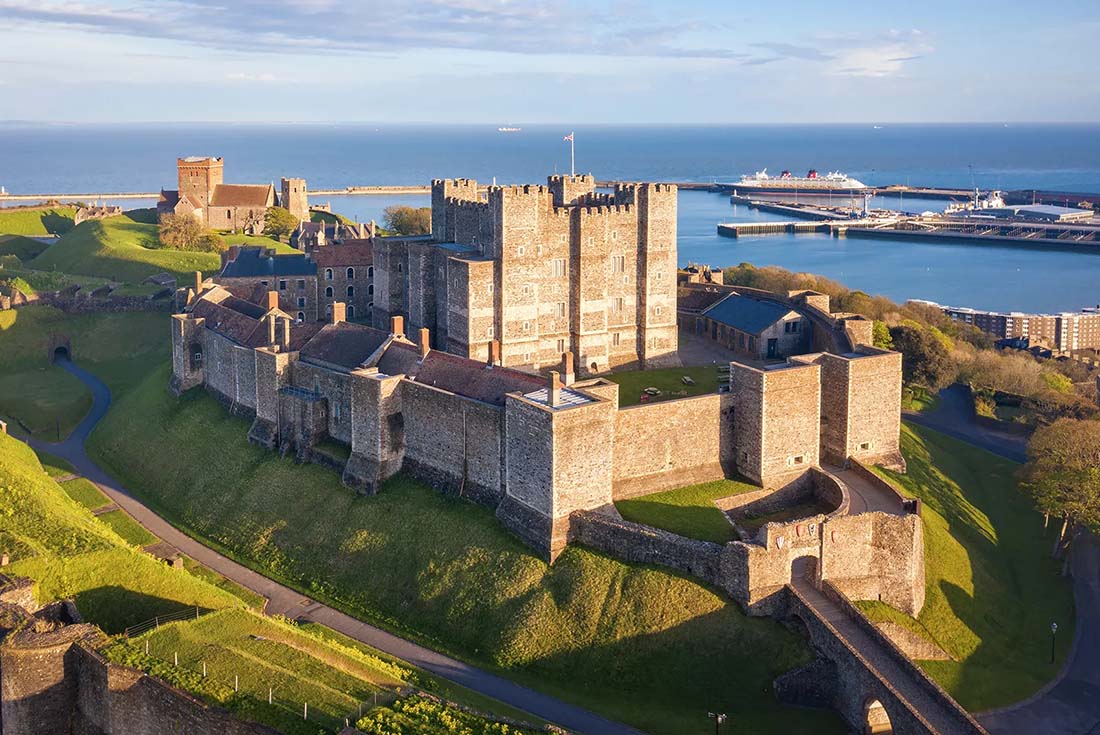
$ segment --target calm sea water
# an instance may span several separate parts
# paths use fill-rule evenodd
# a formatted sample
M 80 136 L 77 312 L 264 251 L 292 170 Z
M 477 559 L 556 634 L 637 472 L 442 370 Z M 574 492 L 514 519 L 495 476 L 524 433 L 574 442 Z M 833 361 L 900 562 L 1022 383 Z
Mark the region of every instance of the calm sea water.
M 549 173 L 568 171 L 569 150 L 560 127 L 529 127 L 516 134 L 500 134 L 492 126 L 450 127 L 343 125 L 201 126 L 0 126 L 0 184 L 12 192 L 72 192 L 151 191 L 174 185 L 177 155 L 225 156 L 227 182 L 277 182 L 281 175 L 304 176 L 313 190 L 359 184 L 418 184 L 436 177 L 464 176 L 503 183 L 539 182 Z M 732 180 L 742 173 L 760 170 L 842 170 L 870 184 L 907 183 L 929 186 L 1062 189 L 1100 192 L 1100 125 L 886 125 L 830 125 L 822 126 L 577 127 L 577 168 L 603 178 L 682 181 Z M 721 266 L 743 261 L 823 274 L 857 288 L 899 299 L 920 298 L 984 308 L 1048 311 L 1071 310 L 1100 303 L 1100 254 L 995 247 L 785 235 L 729 240 L 715 235 L 718 222 L 782 218 L 731 206 L 726 197 L 702 192 L 681 193 L 679 259 Z M 378 219 L 388 204 L 426 205 L 427 196 L 328 197 L 337 211 L 362 219 Z M 904 199 L 906 211 L 942 208 L 944 202 Z M 875 204 L 898 207 L 894 197 Z

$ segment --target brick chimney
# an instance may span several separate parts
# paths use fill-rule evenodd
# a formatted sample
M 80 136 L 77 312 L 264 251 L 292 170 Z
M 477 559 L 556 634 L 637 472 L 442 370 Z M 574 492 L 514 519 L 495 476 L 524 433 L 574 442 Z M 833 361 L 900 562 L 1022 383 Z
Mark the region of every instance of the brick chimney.
M 558 407 L 561 402 L 561 384 L 559 378 L 559 374 L 556 370 L 549 373 L 548 398 L 548 405 L 553 408 Z
M 346 321 L 346 304 L 343 302 L 334 302 L 332 306 L 330 323 L 335 325 Z
M 573 384 L 575 380 L 574 357 L 572 351 L 567 351 L 562 354 L 562 373 L 564 385 L 569 386 Z
M 491 340 L 488 344 L 488 351 L 487 366 L 492 367 L 501 363 L 501 351 L 500 342 L 497 340 Z
M 266 310 L 279 309 L 279 300 L 278 291 L 267 291 L 266 300 Z
M 428 328 L 421 328 L 419 331 L 419 345 L 420 359 L 422 360 L 426 358 L 430 350 L 430 333 Z
M 196 296 L 200 294 L 202 290 L 202 271 L 195 271 L 194 276 L 194 291 Z
M 404 316 L 396 315 L 391 317 L 391 334 L 398 337 L 404 337 Z
M 277 344 L 277 340 L 276 317 L 273 315 L 268 315 L 266 319 L 268 330 L 268 345 L 273 346 Z
M 291 319 L 283 317 L 279 319 L 279 345 L 281 350 L 285 351 L 289 350 L 291 338 Z

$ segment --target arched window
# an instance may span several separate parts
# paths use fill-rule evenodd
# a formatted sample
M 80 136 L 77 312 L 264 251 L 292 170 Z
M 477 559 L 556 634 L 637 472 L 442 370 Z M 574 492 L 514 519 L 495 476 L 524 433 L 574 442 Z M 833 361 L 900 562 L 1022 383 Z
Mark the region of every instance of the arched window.
M 333 272 L 331 268 L 326 268 L 325 271 L 325 280 L 332 280 L 333 276 Z
M 354 305 L 348 305 L 346 311 L 346 315 L 349 320 L 354 319 L 355 315 L 355 309 Z
M 369 266 L 368 269 L 368 278 L 373 278 L 374 274 L 374 270 L 373 266 Z
M 304 312 L 300 311 L 297 314 L 297 322 L 301 324 L 304 320 Z
M 397 265 L 397 272 L 399 272 L 399 273 L 403 271 L 403 265 L 400 261 Z
M 346 277 L 349 281 L 350 280 L 354 279 L 354 268 L 349 266 L 346 270 Z
M 347 297 L 349 300 L 354 298 L 354 293 L 355 291 L 354 286 L 348 286 L 347 289 Z
M 333 287 L 330 286 L 325 288 L 325 296 L 328 298 L 332 298 L 334 294 Z
M 369 284 L 368 289 L 368 295 L 373 297 L 374 293 L 374 286 Z

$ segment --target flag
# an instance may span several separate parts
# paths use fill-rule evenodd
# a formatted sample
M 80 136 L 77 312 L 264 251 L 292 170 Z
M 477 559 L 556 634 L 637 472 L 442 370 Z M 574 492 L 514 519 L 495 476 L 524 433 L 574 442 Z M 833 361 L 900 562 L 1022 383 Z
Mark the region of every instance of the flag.
M 573 142 L 574 138 L 574 134 L 570 133 L 569 135 L 565 136 L 564 135 L 563 141 L 566 142 Z

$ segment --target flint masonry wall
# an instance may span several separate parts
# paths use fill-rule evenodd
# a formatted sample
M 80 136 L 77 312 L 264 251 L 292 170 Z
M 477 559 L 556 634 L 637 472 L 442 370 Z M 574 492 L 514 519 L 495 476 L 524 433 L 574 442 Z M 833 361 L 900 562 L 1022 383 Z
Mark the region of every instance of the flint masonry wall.
M 727 463 L 732 449 L 728 440 L 723 444 L 723 427 L 729 415 L 729 394 L 713 394 L 691 398 L 640 405 L 617 410 L 615 417 L 613 494 L 615 501 L 707 481 L 721 479 L 725 476 L 723 465 Z
M 218 395 L 232 410 L 246 413 L 256 411 L 256 379 L 254 350 L 236 344 L 211 330 L 202 329 L 203 357 L 203 370 L 204 380 L 207 388 Z
M 352 416 L 350 377 L 347 373 L 319 367 L 303 360 L 297 360 L 291 372 L 291 384 L 309 391 L 318 392 L 327 399 L 327 431 L 330 436 L 345 443 L 351 444 L 352 432 L 351 424 Z

